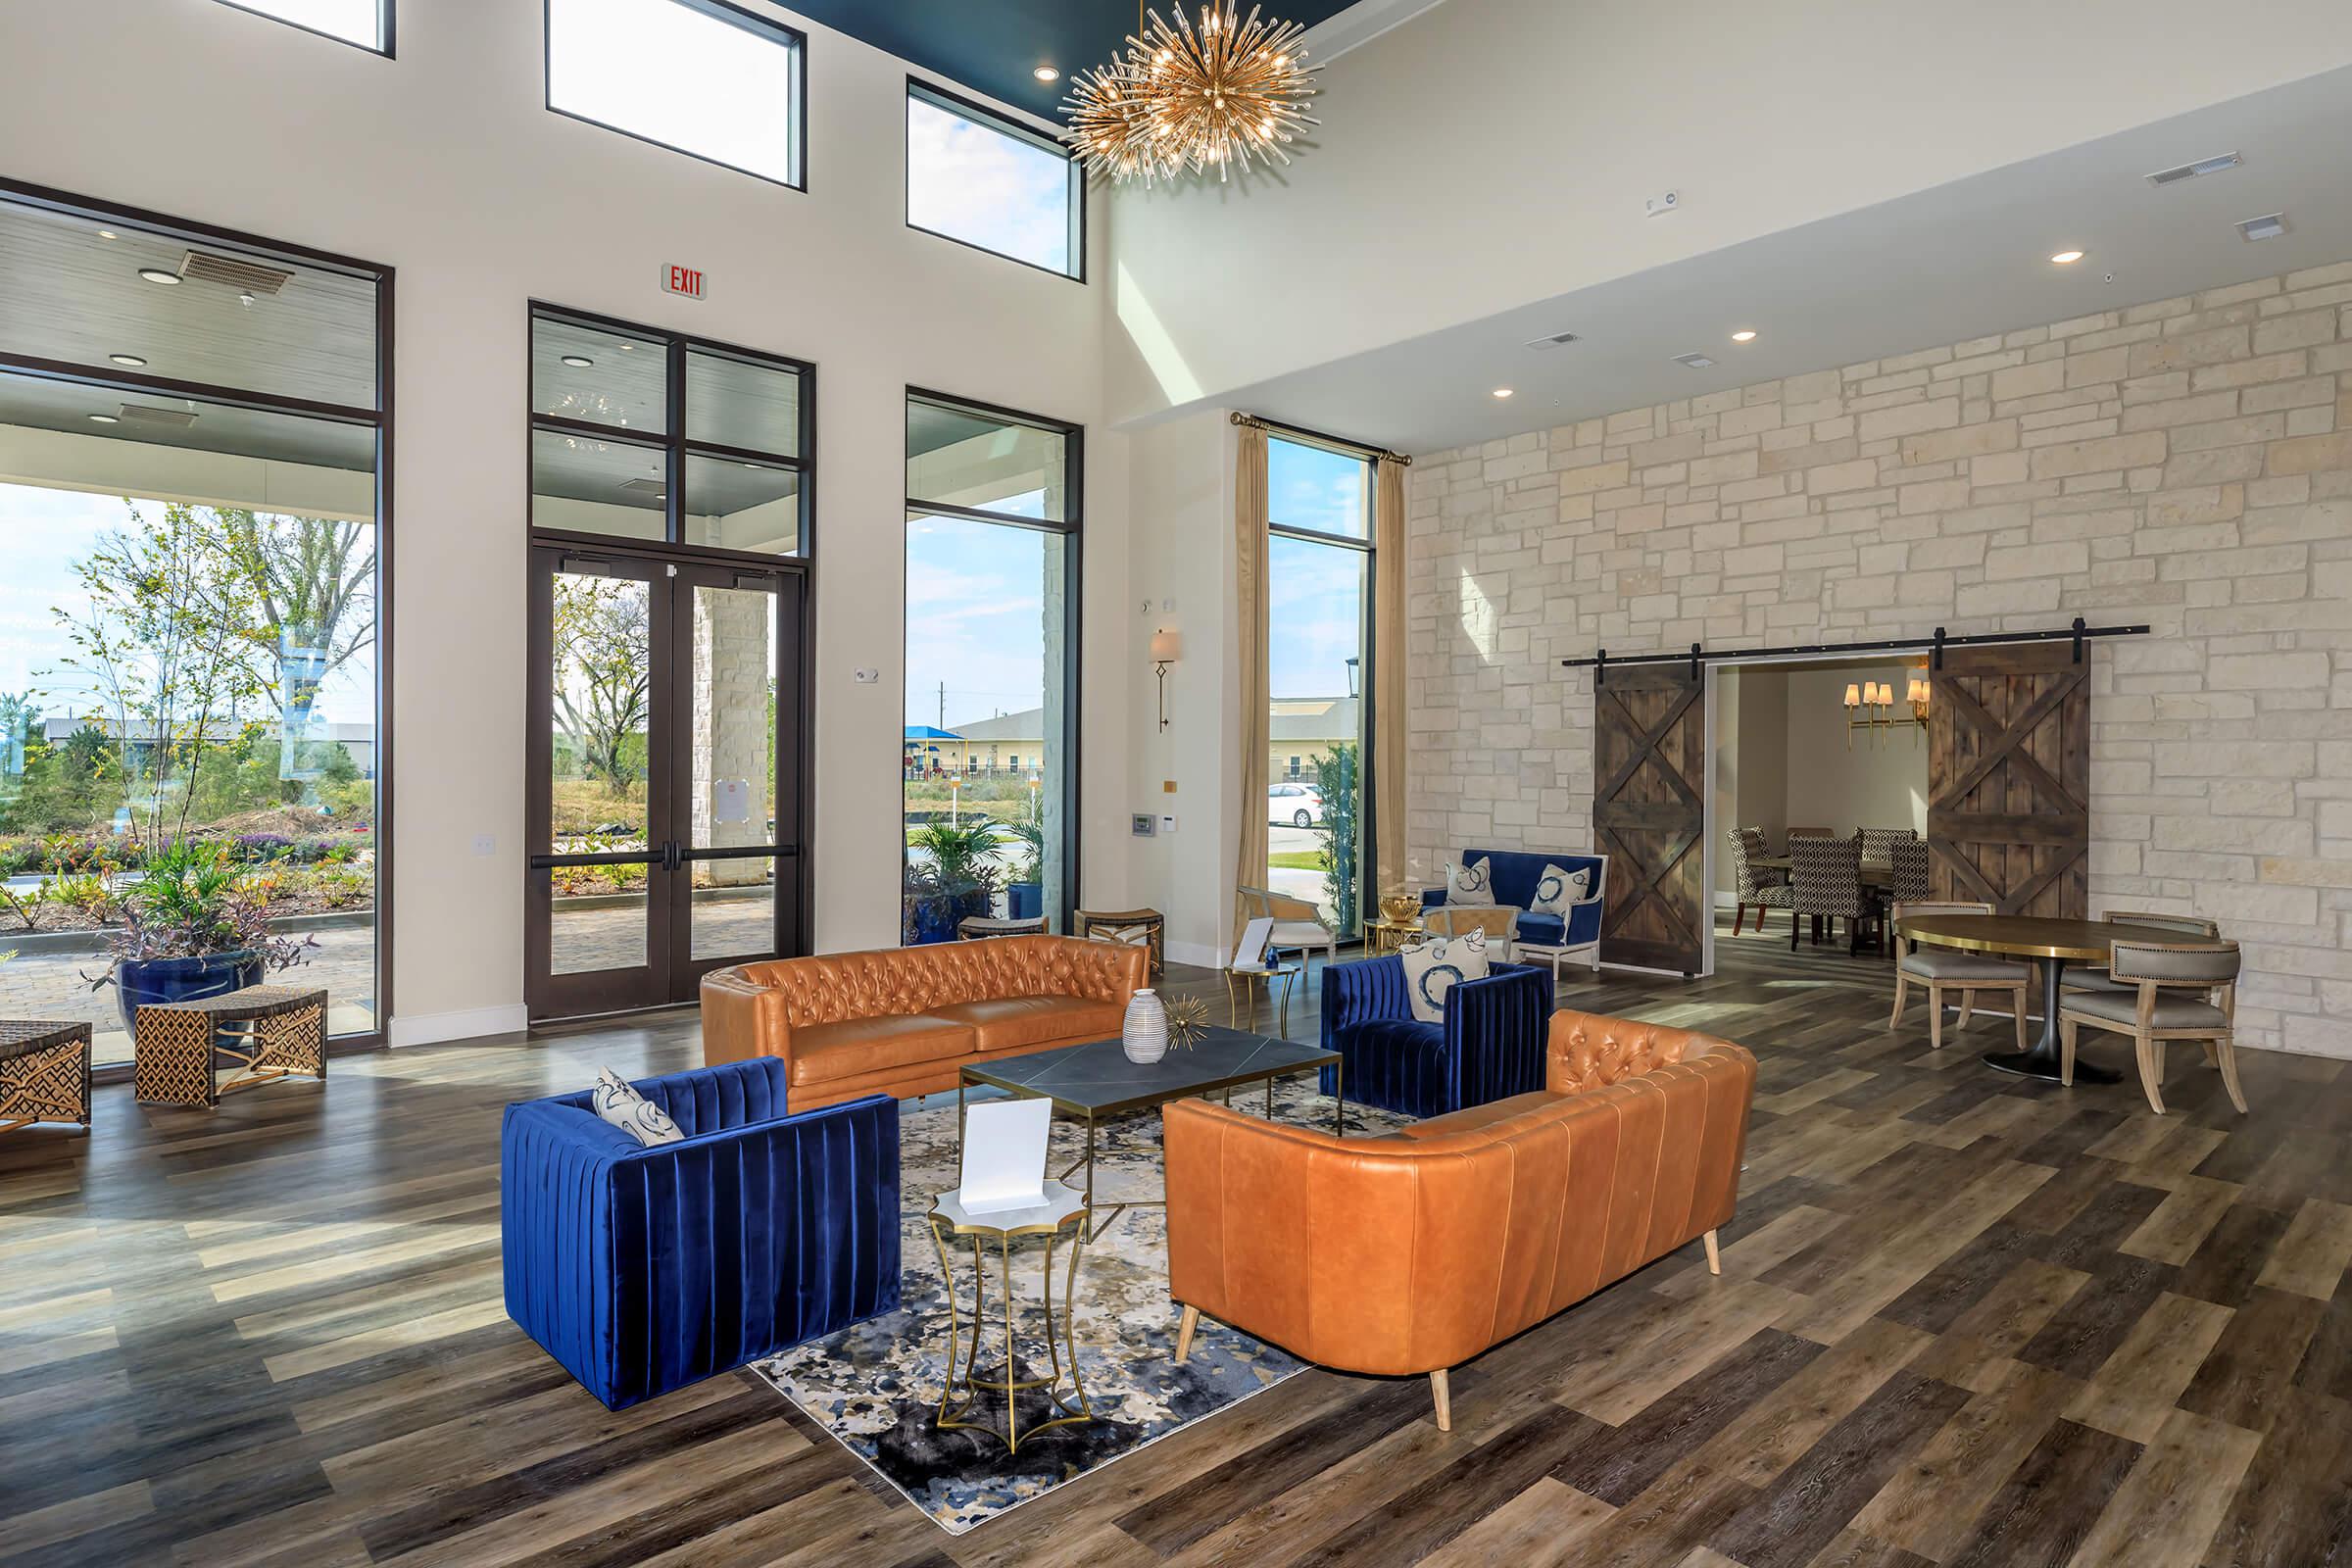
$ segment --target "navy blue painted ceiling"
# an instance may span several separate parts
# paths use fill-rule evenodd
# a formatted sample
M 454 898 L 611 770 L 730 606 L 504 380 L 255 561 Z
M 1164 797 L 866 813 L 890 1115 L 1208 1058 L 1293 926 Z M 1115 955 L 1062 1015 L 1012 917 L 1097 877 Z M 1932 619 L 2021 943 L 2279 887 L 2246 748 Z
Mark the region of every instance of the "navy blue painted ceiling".
M 1138 24 L 1135 0 L 782 0 L 788 9 L 909 61 L 925 72 L 997 99 L 1056 119 L 1070 73 L 1104 62 Z M 1258 0 L 1265 15 L 1311 25 L 1345 10 L 1351 0 Z M 1065 79 L 1040 84 L 1031 74 L 1041 64 L 1055 66 Z M 1173 19 L 1166 0 L 1152 0 L 1165 18 Z M 1187 14 L 1198 11 L 1198 0 L 1187 0 Z

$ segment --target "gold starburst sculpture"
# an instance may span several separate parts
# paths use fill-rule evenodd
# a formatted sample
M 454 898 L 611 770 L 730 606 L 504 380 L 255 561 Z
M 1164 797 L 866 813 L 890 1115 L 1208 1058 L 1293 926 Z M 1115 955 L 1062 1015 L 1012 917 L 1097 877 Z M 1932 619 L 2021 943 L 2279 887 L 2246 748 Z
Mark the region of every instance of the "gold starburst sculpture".
M 1194 20 L 1176 3 L 1171 24 L 1153 9 L 1127 41 L 1125 53 L 1103 66 L 1074 74 L 1065 103 L 1076 150 L 1093 173 L 1126 181 L 1140 176 L 1147 184 L 1214 168 L 1223 181 L 1236 167 L 1292 162 L 1285 149 L 1317 121 L 1305 111 L 1317 89 L 1302 46 L 1303 25 L 1261 17 L 1256 6 L 1242 21 L 1236 0 L 1209 0 Z
M 1165 1004 L 1170 1045 L 1190 1049 L 1203 1037 L 1208 1026 L 1209 1004 L 1206 999 L 1195 997 L 1169 1000 Z

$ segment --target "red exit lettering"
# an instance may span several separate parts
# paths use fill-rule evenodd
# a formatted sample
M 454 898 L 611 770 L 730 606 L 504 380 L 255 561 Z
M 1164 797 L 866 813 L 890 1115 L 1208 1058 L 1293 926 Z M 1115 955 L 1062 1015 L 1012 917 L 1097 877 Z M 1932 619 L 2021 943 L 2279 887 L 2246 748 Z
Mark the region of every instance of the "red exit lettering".
M 666 291 L 700 300 L 706 297 L 707 281 L 704 272 L 700 270 L 671 265 L 664 269 L 663 285 Z

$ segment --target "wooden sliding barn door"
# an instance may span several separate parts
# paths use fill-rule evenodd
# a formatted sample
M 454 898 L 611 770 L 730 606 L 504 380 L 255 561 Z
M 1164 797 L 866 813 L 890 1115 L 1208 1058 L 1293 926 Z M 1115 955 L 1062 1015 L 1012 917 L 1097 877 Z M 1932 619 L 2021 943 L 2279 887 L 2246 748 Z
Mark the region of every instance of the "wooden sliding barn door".
M 1696 974 L 1703 967 L 1705 925 L 1711 917 L 1711 901 L 1704 878 L 1705 681 L 1690 664 L 1676 663 L 1603 668 L 1595 689 L 1593 826 L 1596 849 L 1609 858 L 1600 954 L 1602 960 Z
M 2071 641 L 1945 650 L 1941 669 L 1932 672 L 1928 829 L 1936 898 L 1989 902 L 1998 913 L 2082 918 L 2086 913 L 2088 840 L 2088 653 L 2078 658 Z

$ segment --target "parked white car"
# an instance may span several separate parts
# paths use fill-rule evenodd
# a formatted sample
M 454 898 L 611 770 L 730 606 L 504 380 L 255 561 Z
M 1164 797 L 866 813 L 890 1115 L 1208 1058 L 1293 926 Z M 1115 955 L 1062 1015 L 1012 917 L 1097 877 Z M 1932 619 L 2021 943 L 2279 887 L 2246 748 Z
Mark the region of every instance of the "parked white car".
M 1279 782 L 1269 785 L 1269 823 L 1306 828 L 1321 823 L 1324 818 L 1324 801 L 1317 786 L 1297 782 Z

